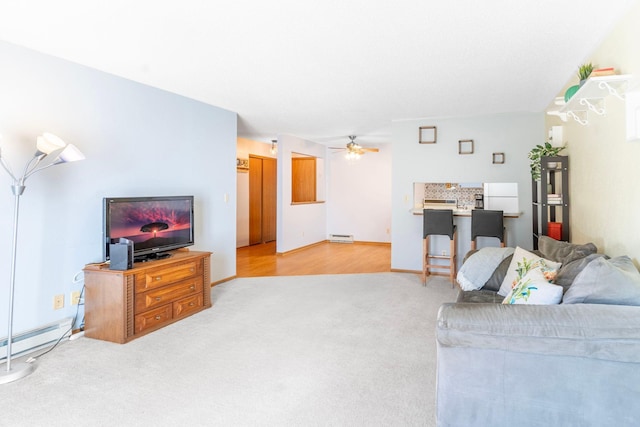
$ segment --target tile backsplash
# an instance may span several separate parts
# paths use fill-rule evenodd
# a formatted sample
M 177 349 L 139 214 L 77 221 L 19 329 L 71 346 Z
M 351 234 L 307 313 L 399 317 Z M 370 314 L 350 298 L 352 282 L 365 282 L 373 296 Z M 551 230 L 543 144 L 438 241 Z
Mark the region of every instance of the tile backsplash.
M 475 194 L 483 193 L 483 189 L 482 186 L 476 187 L 462 187 L 457 183 L 424 183 L 424 199 L 456 199 L 458 206 L 474 206 L 475 200 Z

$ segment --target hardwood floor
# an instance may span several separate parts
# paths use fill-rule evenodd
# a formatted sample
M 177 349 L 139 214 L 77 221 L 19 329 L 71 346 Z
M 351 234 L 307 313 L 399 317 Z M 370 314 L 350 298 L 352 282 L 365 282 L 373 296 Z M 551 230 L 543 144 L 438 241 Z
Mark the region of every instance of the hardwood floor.
M 277 276 L 325 274 L 336 274 L 386 272 L 390 271 L 391 248 L 389 244 L 341 243 L 333 243 L 325 242 L 284 255 L 277 255 L 275 241 L 266 244 L 254 245 L 237 249 L 237 277 Z

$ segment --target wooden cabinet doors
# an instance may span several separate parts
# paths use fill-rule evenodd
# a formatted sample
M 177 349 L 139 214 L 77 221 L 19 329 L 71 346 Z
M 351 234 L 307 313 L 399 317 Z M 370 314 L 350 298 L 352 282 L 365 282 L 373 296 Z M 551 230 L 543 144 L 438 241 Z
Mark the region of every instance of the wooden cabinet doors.
M 316 157 L 296 157 L 292 159 L 292 202 L 295 203 L 316 202 Z

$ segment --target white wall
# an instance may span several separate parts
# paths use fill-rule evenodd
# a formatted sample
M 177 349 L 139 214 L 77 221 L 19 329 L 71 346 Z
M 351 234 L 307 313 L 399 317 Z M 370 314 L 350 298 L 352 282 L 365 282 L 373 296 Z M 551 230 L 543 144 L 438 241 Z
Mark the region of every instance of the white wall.
M 625 103 L 609 95 L 605 100 L 606 115 L 601 117 L 595 114 L 589 114 L 589 124 L 585 127 L 570 119 L 566 124 L 548 117 L 547 125 L 563 125 L 564 140 L 568 143 L 568 149 L 564 152 L 570 156 L 570 193 L 572 208 L 570 216 L 571 224 L 571 241 L 578 243 L 594 242 L 601 252 L 612 256 L 629 255 L 636 265 L 640 267 L 640 222 L 637 215 L 640 210 L 640 193 L 637 186 L 640 181 L 640 142 L 626 142 Z M 630 74 L 640 81 L 640 2 L 631 9 L 591 57 L 586 59 L 598 67 L 614 67 L 622 74 Z M 567 86 L 577 84 L 577 77 L 573 76 Z
M 278 163 L 277 180 L 278 189 L 277 194 L 278 201 L 277 212 L 277 240 L 276 247 L 277 252 L 282 253 L 325 240 L 327 236 L 327 203 L 300 204 L 292 205 L 291 200 L 292 181 L 291 176 L 291 152 L 306 154 L 320 158 L 326 158 L 326 147 L 322 145 L 290 135 L 279 135 L 277 159 Z M 328 162 L 324 162 L 325 168 Z
M 523 213 L 520 218 L 506 220 L 505 224 L 508 230 L 508 245 L 532 248 L 531 223 L 531 180 L 527 155 L 531 148 L 545 140 L 543 113 L 516 113 L 464 118 L 440 118 L 397 121 L 393 122 L 392 217 L 392 269 L 420 271 L 422 267 L 422 216 L 412 215 L 414 193 L 413 182 L 513 182 L 518 184 L 520 209 Z M 437 144 L 418 144 L 419 126 L 437 125 Z M 474 139 L 474 153 L 469 155 L 458 155 L 458 142 L 462 139 Z M 492 164 L 493 152 L 505 152 L 505 164 Z M 458 247 L 468 242 L 459 242 L 465 237 L 458 235 Z
M 36 136 L 45 131 L 51 132 L 78 146 L 88 158 L 81 162 L 56 166 L 31 177 L 21 201 L 14 332 L 18 332 L 75 314 L 76 306 L 69 306 L 69 293 L 82 287 L 71 280 L 86 264 L 102 260 L 102 198 L 107 196 L 179 195 L 188 194 L 196 196 L 195 250 L 212 250 L 212 281 L 235 275 L 236 171 L 236 114 L 228 111 L 5 43 L 0 43 L 0 132 L 3 136 L 1 154 L 18 170 L 34 153 Z M 9 176 L 0 170 L 0 257 L 0 337 L 6 329 L 13 204 Z M 65 309 L 53 311 L 53 297 L 57 294 L 65 294 Z
M 249 176 L 248 172 L 237 172 L 237 228 L 236 247 L 243 247 L 249 245 Z M 243 138 L 237 138 L 237 158 L 249 159 L 249 155 L 253 155 L 263 157 L 275 157 L 270 151 L 272 144 Z
M 391 144 L 367 145 L 379 149 L 378 153 L 367 153 L 357 160 L 346 160 L 343 151 L 337 151 L 329 150 L 327 156 L 329 160 L 328 183 L 328 199 L 327 230 L 329 234 L 340 234 L 353 235 L 356 241 L 379 242 L 391 242 L 391 182 L 392 178 L 391 167 L 392 155 Z

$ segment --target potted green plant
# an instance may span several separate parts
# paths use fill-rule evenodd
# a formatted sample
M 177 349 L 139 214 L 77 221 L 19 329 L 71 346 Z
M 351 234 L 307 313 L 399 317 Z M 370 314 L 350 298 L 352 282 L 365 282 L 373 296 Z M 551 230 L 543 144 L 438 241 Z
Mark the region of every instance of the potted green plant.
M 530 159 L 530 167 L 531 171 L 532 179 L 536 180 L 540 180 L 541 174 L 541 158 L 544 157 L 557 156 L 562 150 L 566 148 L 566 145 L 561 146 L 557 147 L 552 146 L 548 141 L 543 144 L 539 144 L 534 147 L 528 154 L 528 158 Z
M 581 65 L 578 70 L 578 75 L 580 82 L 580 86 L 588 79 L 592 72 L 594 68 L 593 64 L 591 63 L 586 63 L 582 65 Z
M 579 85 L 574 85 L 568 88 L 564 94 L 564 98 L 565 102 L 569 102 L 571 98 L 580 88 L 584 84 L 591 74 L 594 68 L 593 63 L 585 63 L 578 68 Z

